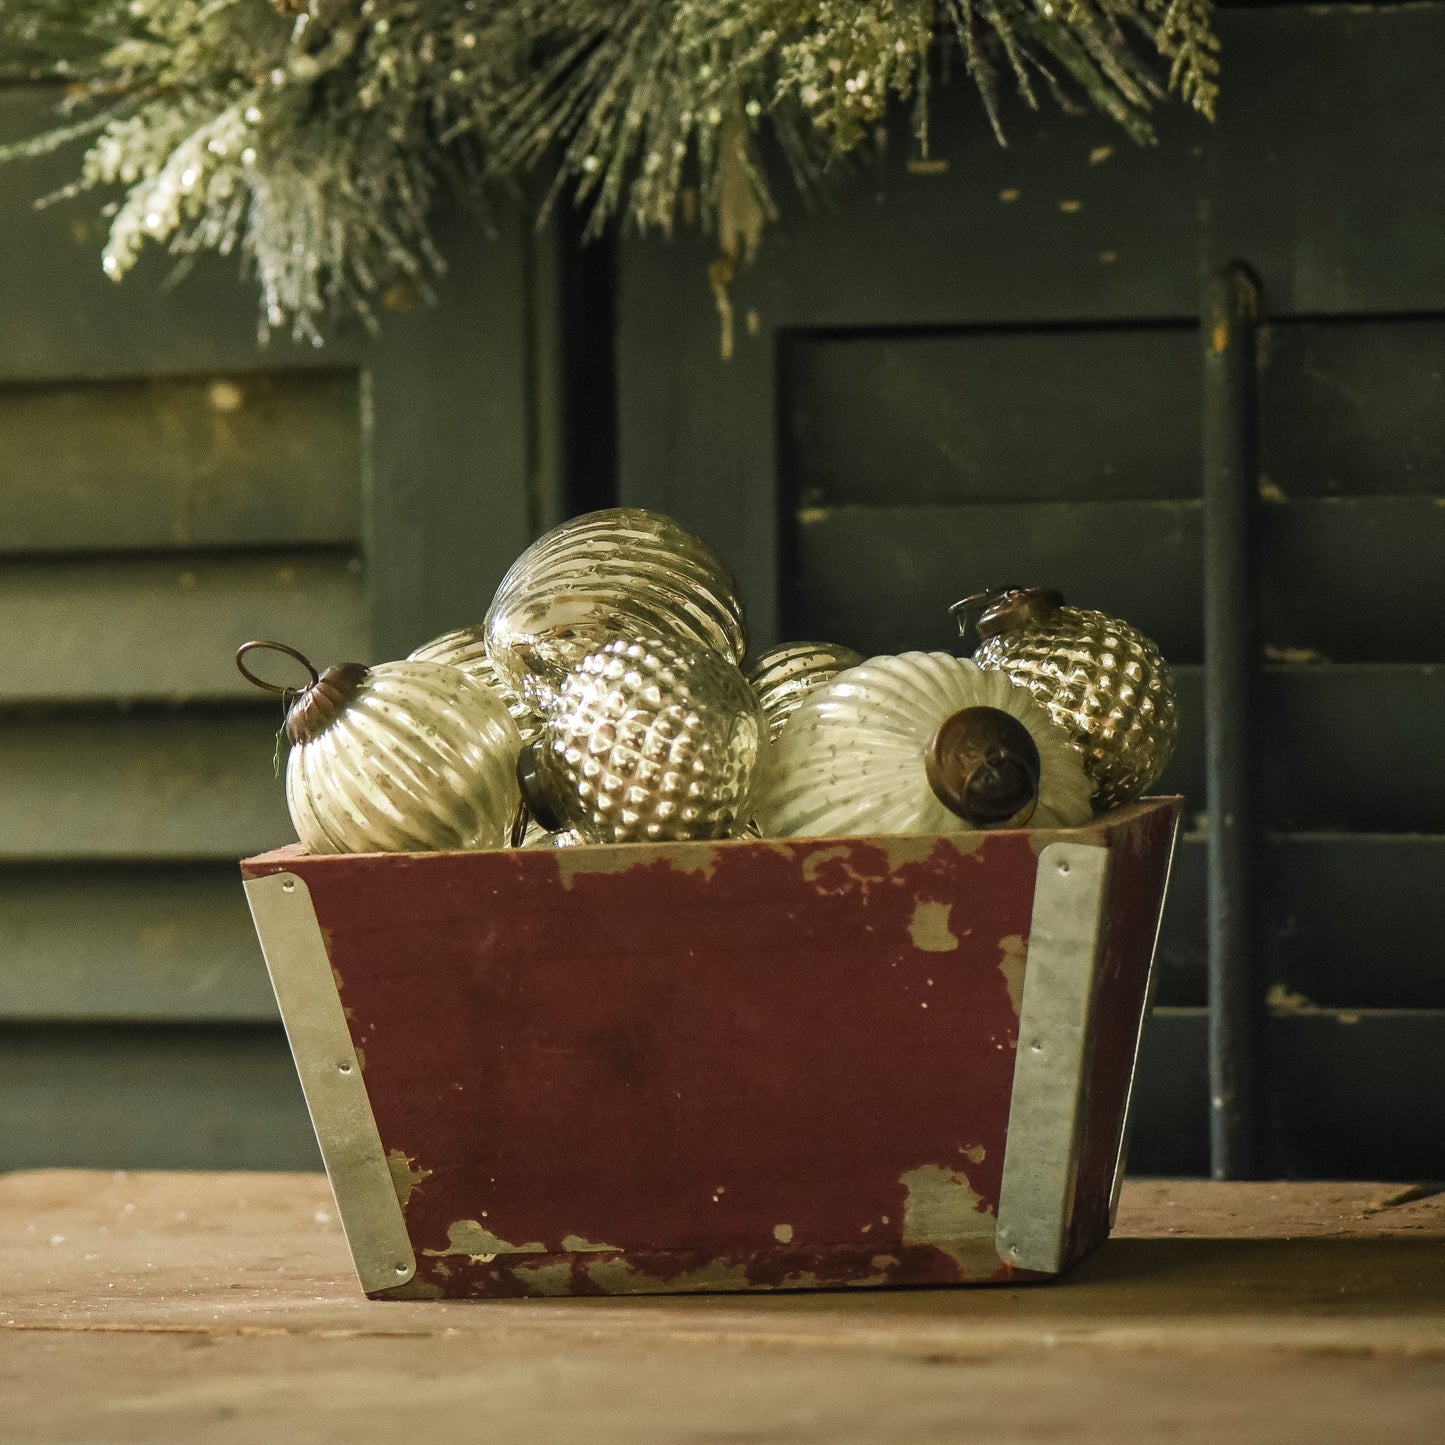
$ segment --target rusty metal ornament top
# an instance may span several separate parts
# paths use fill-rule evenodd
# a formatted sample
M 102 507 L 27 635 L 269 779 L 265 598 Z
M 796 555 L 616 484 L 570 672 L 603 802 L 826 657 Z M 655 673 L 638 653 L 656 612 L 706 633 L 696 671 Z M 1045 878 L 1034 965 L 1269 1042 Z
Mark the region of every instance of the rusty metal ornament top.
M 925 751 L 925 773 L 935 796 L 950 810 L 979 829 L 1023 827 L 1029 822 L 1038 804 L 1041 766 L 1039 751 L 1027 727 L 1006 712 L 988 705 L 964 708 L 942 720 Z
M 985 640 L 1032 623 L 1045 621 L 1057 615 L 1064 602 L 1063 594 L 1054 588 L 1008 586 L 972 594 L 949 608 L 959 621 L 960 633 L 965 635 L 970 621 L 975 621 L 980 640 Z
M 303 653 L 283 643 L 257 640 L 245 643 L 237 651 L 236 664 L 242 675 L 255 686 L 288 700 L 285 730 L 287 741 L 293 746 L 307 742 L 319 736 L 355 697 L 369 674 L 369 669 L 361 663 L 345 663 L 334 665 L 320 673 Z M 274 651 L 300 662 L 309 674 L 309 683 L 301 688 L 287 688 L 261 678 L 246 665 L 247 655 L 258 650 Z

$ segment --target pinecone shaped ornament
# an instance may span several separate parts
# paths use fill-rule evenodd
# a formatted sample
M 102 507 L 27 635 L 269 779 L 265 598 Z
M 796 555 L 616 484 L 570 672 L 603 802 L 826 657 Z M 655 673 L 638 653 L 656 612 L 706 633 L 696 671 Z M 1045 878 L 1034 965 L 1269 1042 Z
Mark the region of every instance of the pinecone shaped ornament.
M 557 688 L 540 737 L 524 751 L 517 767 L 525 800 L 536 819 L 551 831 L 572 830 L 592 843 L 710 839 L 730 836 L 744 828 L 750 817 L 756 770 L 766 738 L 766 724 L 756 698 L 737 666 L 710 649 L 676 638 L 640 640 L 616 639 L 585 655 Z
M 770 738 L 775 741 L 789 718 L 808 694 L 843 670 L 861 664 L 863 656 L 850 648 L 826 642 L 795 642 L 778 645 L 760 654 L 746 675 L 758 697 L 768 723 Z
M 1178 731 L 1178 710 L 1171 674 L 1156 645 L 1133 626 L 1100 612 L 1065 605 L 1061 594 L 1053 589 L 1027 588 L 968 598 L 953 609 L 965 616 L 982 605 L 977 624 L 980 642 L 973 659 L 984 669 L 1001 671 L 1031 694 L 1079 746 L 1092 787 L 1095 811 L 1102 812 L 1139 799 L 1162 773 L 1172 753 Z
M 245 658 L 257 648 L 282 652 L 305 665 L 311 679 L 290 704 L 284 729 L 291 747 L 286 770 L 286 801 L 300 841 L 311 853 L 396 852 L 491 848 L 503 845 L 519 805 L 515 770 L 522 737 L 496 693 L 452 667 L 430 662 L 389 662 L 370 667 L 348 662 L 319 673 L 302 655 L 278 643 L 246 643 L 237 653 L 238 668 L 254 684 L 287 696 L 291 692 L 259 678 L 247 668 Z
M 486 649 L 485 627 L 480 624 L 444 634 L 409 654 L 407 661 L 437 663 L 454 667 L 474 680 L 487 686 L 499 697 L 516 724 L 524 743 L 535 736 L 541 725 L 540 717 L 521 696 L 507 685 L 492 663 Z
M 1004 676 L 941 652 L 876 657 L 843 672 L 813 691 L 797 708 L 768 755 L 755 814 L 764 836 L 844 836 L 860 834 L 943 833 L 1003 827 L 1074 827 L 1090 818 L 1089 787 L 1078 752 L 1033 699 Z
M 663 514 L 635 507 L 593 512 L 563 524 L 527 548 L 504 577 L 485 619 L 486 649 L 504 684 L 540 711 L 583 657 L 614 638 L 675 637 L 713 649 L 737 665 L 746 654 L 746 629 L 734 579 L 726 566 L 703 542 Z

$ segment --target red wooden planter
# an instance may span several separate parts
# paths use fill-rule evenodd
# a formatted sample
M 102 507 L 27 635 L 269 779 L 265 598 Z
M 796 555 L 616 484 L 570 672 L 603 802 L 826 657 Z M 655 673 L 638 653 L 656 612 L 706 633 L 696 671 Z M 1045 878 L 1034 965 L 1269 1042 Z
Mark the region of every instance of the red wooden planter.
M 1075 830 L 404 855 L 309 856 L 287 847 L 243 863 L 249 899 L 361 1283 L 375 1297 L 498 1296 L 977 1282 L 1054 1276 L 1106 1238 L 1123 1150 L 1129 1096 L 1179 803 L 1159 798 Z

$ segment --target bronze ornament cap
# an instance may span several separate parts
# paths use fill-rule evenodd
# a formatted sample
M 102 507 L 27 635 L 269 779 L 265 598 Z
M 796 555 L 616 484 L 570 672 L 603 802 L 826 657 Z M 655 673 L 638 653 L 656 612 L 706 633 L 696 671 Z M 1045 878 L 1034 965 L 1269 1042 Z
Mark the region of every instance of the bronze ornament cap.
M 356 696 L 371 670 L 361 663 L 345 663 L 332 666 L 320 674 L 305 655 L 284 643 L 257 640 L 245 643 L 237 651 L 235 659 L 238 670 L 254 686 L 292 700 L 288 707 L 284 729 L 288 742 L 294 746 L 310 741 L 321 734 Z M 246 659 L 253 651 L 275 651 L 300 663 L 308 672 L 309 684 L 300 689 L 288 688 L 260 677 L 249 668 Z
M 286 736 L 291 745 L 299 745 L 320 736 L 356 696 L 370 671 L 364 664 L 344 663 L 328 667 L 317 680 L 299 694 L 288 710 L 286 721 Z
M 951 811 L 981 830 L 1025 826 L 1035 811 L 1039 796 L 1041 763 L 1036 743 L 1025 725 L 998 707 L 976 706 L 957 711 L 939 724 L 925 752 L 925 774 L 936 797 Z
M 977 629 L 981 642 L 1031 623 L 1047 621 L 1057 614 L 1064 603 L 1063 594 L 1055 588 L 1035 588 L 1006 589 L 991 600 L 978 618 Z

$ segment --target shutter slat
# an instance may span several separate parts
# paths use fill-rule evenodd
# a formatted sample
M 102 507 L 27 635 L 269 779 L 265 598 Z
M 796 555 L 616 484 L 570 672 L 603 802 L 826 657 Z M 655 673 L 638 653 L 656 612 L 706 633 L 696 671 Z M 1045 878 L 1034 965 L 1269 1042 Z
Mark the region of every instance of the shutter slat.
M 14 553 L 356 543 L 360 533 L 359 387 L 354 372 L 239 373 L 207 378 L 76 382 L 0 387 L 0 552 Z
M 277 638 L 301 649 L 320 667 L 339 661 L 369 661 L 360 563 L 348 556 L 280 553 L 259 557 L 211 557 L 173 561 L 121 559 L 11 563 L 0 569 L 0 703 L 89 702 L 110 699 L 222 699 L 260 696 L 234 667 L 235 648 L 251 638 Z M 295 664 L 280 658 L 268 674 L 285 683 L 304 683 L 306 674 Z
M 273 1022 L 278 1016 L 235 864 L 213 865 L 162 867 L 10 867 L 0 872 L 0 1019 Z

